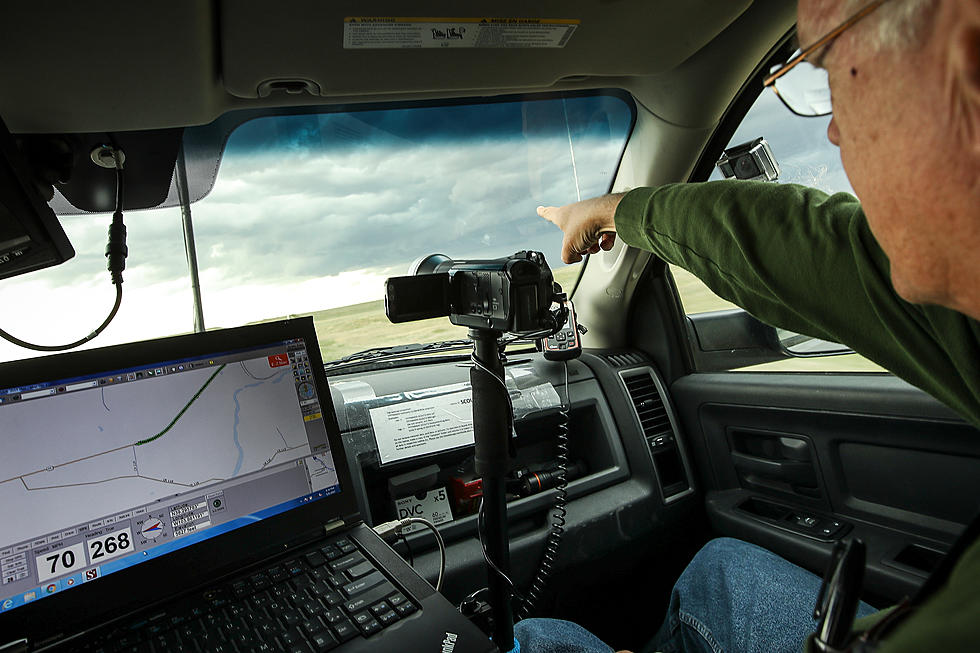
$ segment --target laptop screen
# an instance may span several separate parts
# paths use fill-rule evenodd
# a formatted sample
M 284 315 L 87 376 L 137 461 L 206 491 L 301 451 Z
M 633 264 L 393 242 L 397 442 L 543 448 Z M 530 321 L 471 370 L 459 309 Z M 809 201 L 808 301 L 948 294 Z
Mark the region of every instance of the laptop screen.
M 329 395 L 322 410 L 307 345 L 301 337 L 242 349 L 182 357 L 170 351 L 166 360 L 0 389 L 0 525 L 0 611 L 11 610 L 340 491 L 325 420 L 333 419 Z

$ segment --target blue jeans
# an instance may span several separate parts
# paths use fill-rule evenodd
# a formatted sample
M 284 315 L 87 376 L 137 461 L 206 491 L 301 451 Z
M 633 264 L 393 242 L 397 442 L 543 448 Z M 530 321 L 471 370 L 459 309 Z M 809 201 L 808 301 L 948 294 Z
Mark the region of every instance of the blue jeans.
M 666 618 L 658 633 L 644 650 L 668 653 L 800 653 L 807 636 L 817 628 L 812 613 L 821 581 L 819 577 L 758 546 L 728 538 L 711 540 L 702 548 L 683 572 L 673 588 Z M 609 653 L 612 649 L 586 630 L 568 622 L 546 619 L 530 619 L 515 624 L 515 635 L 521 645 L 521 653 Z M 862 601 L 858 608 L 858 617 L 873 613 L 875 609 Z

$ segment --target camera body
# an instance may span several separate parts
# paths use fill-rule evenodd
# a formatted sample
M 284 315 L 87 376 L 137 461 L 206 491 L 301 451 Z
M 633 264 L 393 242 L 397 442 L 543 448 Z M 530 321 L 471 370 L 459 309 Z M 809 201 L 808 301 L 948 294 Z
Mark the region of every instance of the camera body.
M 780 173 L 780 169 L 768 143 L 764 138 L 760 137 L 746 143 L 725 150 L 722 156 L 716 164 L 726 179 L 777 181 Z
M 511 256 L 489 260 L 455 261 L 438 253 L 420 259 L 412 266 L 413 276 L 389 277 L 385 283 L 385 309 L 390 321 L 396 323 L 447 316 L 453 324 L 470 328 L 487 329 L 516 334 L 528 334 L 545 330 L 553 330 L 556 326 L 550 307 L 560 291 L 556 287 L 551 270 L 541 252 L 521 251 Z

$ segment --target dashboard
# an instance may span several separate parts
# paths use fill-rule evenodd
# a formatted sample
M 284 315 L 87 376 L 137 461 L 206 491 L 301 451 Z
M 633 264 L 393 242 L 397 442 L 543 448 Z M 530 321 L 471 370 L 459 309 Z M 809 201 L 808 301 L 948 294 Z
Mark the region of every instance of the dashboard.
M 518 585 L 526 584 L 540 563 L 544 541 L 552 527 L 561 430 L 567 428 L 567 512 L 559 522 L 563 534 L 555 569 L 574 569 L 601 555 L 617 555 L 617 550 L 667 531 L 700 503 L 685 444 L 660 375 L 651 362 L 639 353 L 590 350 L 566 364 L 547 360 L 539 353 L 511 354 L 504 370 L 515 416 L 511 445 L 513 464 L 508 486 L 508 514 L 512 564 Z M 485 584 L 483 555 L 476 536 L 480 483 L 473 470 L 472 438 L 458 435 L 467 428 L 469 362 L 453 361 L 330 377 L 330 385 L 362 517 L 370 526 L 409 516 L 422 516 L 436 523 L 446 541 L 450 559 L 444 593 L 455 602 Z M 434 539 L 426 532 L 413 532 L 394 548 L 416 559 L 416 569 L 432 577 L 437 564 Z M 427 435 L 413 427 L 421 422 L 430 425 Z

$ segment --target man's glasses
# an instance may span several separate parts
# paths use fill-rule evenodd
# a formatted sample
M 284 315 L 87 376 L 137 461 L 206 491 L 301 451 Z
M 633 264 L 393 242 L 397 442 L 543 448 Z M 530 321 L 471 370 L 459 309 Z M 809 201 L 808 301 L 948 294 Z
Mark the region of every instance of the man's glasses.
M 770 74 L 764 81 L 764 87 L 770 86 L 790 111 L 797 115 L 807 117 L 826 116 L 832 112 L 831 97 L 826 70 L 811 64 L 806 60 L 821 48 L 828 45 L 841 34 L 889 0 L 874 0 L 854 15 L 809 46 L 796 52 L 785 64 L 772 68 Z

